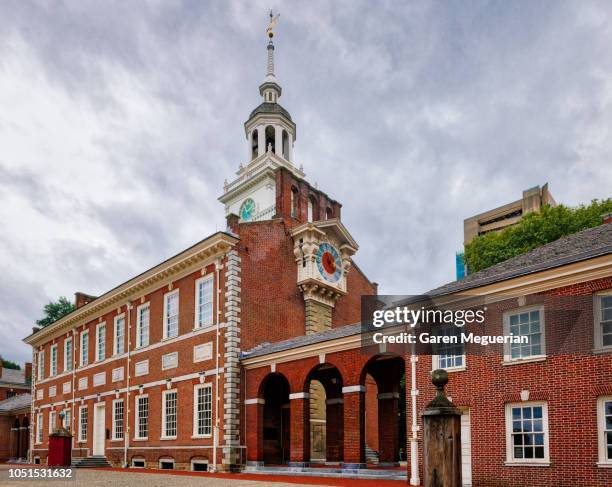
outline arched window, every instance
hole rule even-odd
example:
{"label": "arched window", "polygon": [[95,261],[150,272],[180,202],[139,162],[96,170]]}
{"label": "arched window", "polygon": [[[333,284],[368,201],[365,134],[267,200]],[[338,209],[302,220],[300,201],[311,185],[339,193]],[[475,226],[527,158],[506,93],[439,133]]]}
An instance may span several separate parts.
{"label": "arched window", "polygon": [[275,147],[275,131],[274,127],[270,126],[267,126],[265,130],[265,147],[266,153],[271,146],[271,152],[276,152]]}
{"label": "arched window", "polygon": [[289,138],[288,133],[284,130],[283,129],[282,136],[282,155],[288,162],[289,160]]}
{"label": "arched window", "polygon": [[258,156],[259,146],[258,148],[259,143],[258,138],[258,130],[256,129],[252,131],[251,136],[252,160]]}
{"label": "arched window", "polygon": [[333,218],[333,213],[331,208],[327,206],[325,216],[326,220]]}
{"label": "arched window", "polygon": [[291,199],[290,203],[291,207],[291,218],[295,218],[297,214],[297,207],[298,201],[297,192],[297,188],[293,187],[291,189],[291,193],[290,197]]}

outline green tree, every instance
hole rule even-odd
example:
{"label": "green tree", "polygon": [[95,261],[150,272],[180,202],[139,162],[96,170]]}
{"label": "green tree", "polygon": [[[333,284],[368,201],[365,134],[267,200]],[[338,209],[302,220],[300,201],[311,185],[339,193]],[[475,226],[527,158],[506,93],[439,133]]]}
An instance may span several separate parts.
{"label": "green tree", "polygon": [[75,306],[65,297],[61,296],[56,302],[51,302],[46,305],[43,310],[45,315],[42,319],[36,321],[36,324],[41,327],[45,327],[56,321],[71,312],[75,310]]}
{"label": "green tree", "polygon": [[9,369],[17,370],[21,370],[21,367],[16,363],[9,360],[1,359],[2,361],[2,368]]}
{"label": "green tree", "polygon": [[470,274],[485,269],[493,265],[563,237],[601,224],[601,216],[612,211],[612,197],[605,200],[594,200],[588,205],[583,205],[573,208],[562,205],[554,207],[546,206],[538,213],[529,213],[516,225],[499,232],[493,232],[477,237],[465,247],[465,258]]}

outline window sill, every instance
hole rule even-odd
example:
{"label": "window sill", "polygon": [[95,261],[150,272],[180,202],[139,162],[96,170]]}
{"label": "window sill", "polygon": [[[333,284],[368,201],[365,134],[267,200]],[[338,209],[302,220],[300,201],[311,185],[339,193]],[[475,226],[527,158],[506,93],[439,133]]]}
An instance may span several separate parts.
{"label": "window sill", "polygon": [[160,437],[160,440],[167,441],[177,440],[177,436],[167,436],[163,437]]}
{"label": "window sill", "polygon": [[543,356],[537,356],[526,358],[517,359],[511,360],[505,360],[501,362],[502,367],[503,366],[509,366],[522,364],[531,363],[543,362],[547,360],[547,356],[545,355]]}
{"label": "window sill", "polygon": [[124,442],[124,440],[122,437],[121,439],[117,438],[118,439],[112,439],[109,441],[114,442]]}
{"label": "window sill", "polygon": [[193,435],[192,434],[191,439],[208,439],[212,438],[212,434],[207,434],[209,435]]}
{"label": "window sill", "polygon": [[612,462],[607,462],[601,463],[601,462],[596,464],[598,468],[612,468]]}
{"label": "window sill", "polygon": [[135,442],[144,441],[148,441],[148,437],[143,437],[145,438],[133,438],[132,441],[137,441]]}
{"label": "window sill", "polygon": [[612,354],[612,347],[608,346],[609,347],[605,347],[597,348],[593,349],[592,352],[594,354]]}
{"label": "window sill", "polygon": [[505,466],[518,467],[550,467],[551,464],[550,461],[534,462],[527,462],[511,461],[507,461],[503,463]]}

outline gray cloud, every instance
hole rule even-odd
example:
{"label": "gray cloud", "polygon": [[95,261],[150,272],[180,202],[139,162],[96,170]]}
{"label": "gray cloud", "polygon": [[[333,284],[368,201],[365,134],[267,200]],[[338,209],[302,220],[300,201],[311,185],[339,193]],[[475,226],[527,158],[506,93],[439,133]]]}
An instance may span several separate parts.
{"label": "gray cloud", "polygon": [[[523,189],[549,181],[556,199],[572,205],[611,195],[612,75],[612,6],[607,2],[372,2],[354,1],[280,2],[281,19],[276,40],[277,75],[285,91],[281,100],[299,126],[295,155],[310,179],[343,204],[343,220],[360,244],[357,264],[388,293],[418,293],[454,278],[454,252],[462,247],[462,218],[518,197]],[[223,207],[216,201],[225,178],[231,179],[246,153],[242,123],[259,101],[257,88],[264,75],[266,2],[124,2],[71,1],[57,2],[4,1],[0,6],[0,148],[0,261],[4,275],[1,282],[0,355],[23,362],[31,352],[21,342],[47,301],[79,290],[99,294],[223,227]]]}

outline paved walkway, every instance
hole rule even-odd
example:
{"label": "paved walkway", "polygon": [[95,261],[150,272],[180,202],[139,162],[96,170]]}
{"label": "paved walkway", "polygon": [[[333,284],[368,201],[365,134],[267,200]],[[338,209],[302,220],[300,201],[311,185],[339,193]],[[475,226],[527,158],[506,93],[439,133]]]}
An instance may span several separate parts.
{"label": "paved walkway", "polygon": [[363,480],[334,478],[294,477],[252,474],[215,474],[179,471],[165,472],[159,470],[129,469],[75,469],[75,480],[70,481],[52,480],[12,480],[8,478],[8,468],[30,468],[24,465],[18,466],[0,465],[0,486],[29,487],[38,487],[45,485],[52,487],[75,487],[83,485],[94,487],[200,487],[204,485],[208,487],[261,487],[265,486],[284,487],[309,486],[313,485],[351,487],[405,487],[406,483],[402,481]]}

